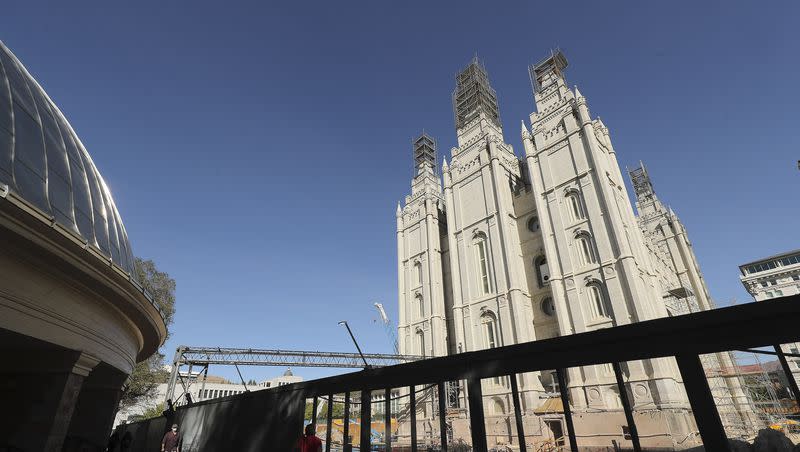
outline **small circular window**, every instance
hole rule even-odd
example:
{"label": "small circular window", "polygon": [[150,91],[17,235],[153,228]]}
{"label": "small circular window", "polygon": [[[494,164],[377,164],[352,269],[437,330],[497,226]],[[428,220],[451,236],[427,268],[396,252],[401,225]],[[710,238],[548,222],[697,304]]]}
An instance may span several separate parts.
{"label": "small circular window", "polygon": [[545,297],[541,302],[541,310],[548,316],[553,316],[555,313],[555,307],[553,299],[550,297]]}
{"label": "small circular window", "polygon": [[528,220],[527,226],[530,232],[538,232],[540,228],[539,220],[537,216],[534,216]]}

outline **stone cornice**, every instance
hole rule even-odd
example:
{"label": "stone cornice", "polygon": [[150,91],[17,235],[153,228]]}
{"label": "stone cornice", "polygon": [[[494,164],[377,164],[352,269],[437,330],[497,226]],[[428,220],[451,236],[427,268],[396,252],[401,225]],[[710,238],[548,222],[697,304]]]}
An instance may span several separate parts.
{"label": "stone cornice", "polygon": [[86,290],[94,292],[113,305],[128,317],[141,332],[143,345],[138,358],[143,359],[153,354],[160,346],[166,338],[166,326],[164,322],[163,315],[140,285],[125,271],[75,233],[56,223],[54,219],[12,192],[6,192],[0,199],[0,235],[14,236],[13,244],[35,258],[47,263],[54,270],[62,272]]}

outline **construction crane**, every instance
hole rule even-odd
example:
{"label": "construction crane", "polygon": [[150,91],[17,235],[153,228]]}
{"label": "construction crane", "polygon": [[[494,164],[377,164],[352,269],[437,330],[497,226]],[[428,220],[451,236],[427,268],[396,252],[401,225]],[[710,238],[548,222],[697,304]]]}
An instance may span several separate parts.
{"label": "construction crane", "polygon": [[374,305],[378,311],[385,330],[392,344],[395,355],[399,355],[399,351],[398,340],[394,327],[385,311],[384,307],[381,303],[375,302]]}

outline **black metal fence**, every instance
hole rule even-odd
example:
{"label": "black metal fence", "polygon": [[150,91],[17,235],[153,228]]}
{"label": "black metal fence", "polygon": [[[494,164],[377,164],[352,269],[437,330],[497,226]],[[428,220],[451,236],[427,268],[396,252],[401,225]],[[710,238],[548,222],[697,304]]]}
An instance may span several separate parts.
{"label": "black metal fence", "polygon": [[[305,423],[317,424],[325,451],[517,450],[522,451],[688,450],[727,451],[733,438],[757,440],[757,435],[779,435],[769,440],[792,444],[798,404],[796,351],[787,352],[785,344],[800,341],[800,295],[654,320],[550,339],[367,370],[182,406],[162,418],[120,426],[115,433],[130,451],[160,450],[160,440],[168,424],[179,423],[184,440],[184,451],[228,450],[247,451],[268,450],[293,451]],[[571,377],[592,366],[599,368],[597,387],[618,398],[602,395],[606,412],[592,407],[594,398],[601,391],[592,389],[581,403]],[[720,353],[766,347],[774,359],[772,367],[747,363],[731,366]],[[674,366],[676,378],[662,380],[674,389],[656,387],[649,362],[660,359],[665,369]],[[782,396],[782,405],[766,409],[752,400],[763,395]],[[753,376],[767,375],[767,386],[756,391],[747,387]],[[667,389],[684,397],[685,405],[656,394]],[[630,369],[637,366],[646,369],[648,377],[637,384]],[[715,384],[722,386],[731,406],[722,406]],[[760,422],[774,422],[769,432],[751,431]],[[709,356],[720,356],[713,372],[703,359]],[[536,406],[525,406],[527,394],[536,392]],[[640,409],[636,404],[643,395],[651,398],[650,405]],[[620,428],[613,438],[607,429],[612,423]],[[769,380],[769,373],[781,372],[784,378]],[[676,437],[676,427],[690,433]],[[666,428],[652,427],[662,420]],[[729,420],[734,415],[741,425]]]}

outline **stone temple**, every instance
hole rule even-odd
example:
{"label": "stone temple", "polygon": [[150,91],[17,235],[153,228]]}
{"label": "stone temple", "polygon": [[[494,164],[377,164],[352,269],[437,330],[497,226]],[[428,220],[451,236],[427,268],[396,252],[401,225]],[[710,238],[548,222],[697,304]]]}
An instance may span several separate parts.
{"label": "stone temple", "polygon": [[[598,118],[591,117],[587,100],[577,88],[568,88],[564,73],[568,61],[559,50],[529,68],[537,111],[520,127],[525,157],[519,157],[505,140],[497,97],[482,63],[476,58],[456,76],[453,104],[458,145],[437,169],[435,139],[424,134],[412,143],[415,170],[410,193],[397,208],[399,304],[399,348],[401,353],[431,357],[447,355],[557,337],[713,308],[712,302],[683,223],[658,199],[644,165],[629,172],[636,200],[634,212],[607,126]],[[671,437],[696,430],[686,412],[689,406],[674,360],[656,359],[626,363],[623,370],[632,388],[633,406],[651,408],[668,418],[649,429],[644,424],[639,433],[652,446],[671,444]],[[625,436],[620,396],[611,364],[569,369],[567,381],[578,437],[588,438],[586,445],[604,447]],[[542,436],[559,437],[565,430],[559,415],[555,372],[518,375],[523,411],[542,414],[526,418],[526,432],[540,431]],[[508,377],[484,382],[483,395],[493,394],[484,411],[505,419],[512,408]],[[511,433],[500,431],[495,442],[513,441]],[[609,422],[609,412],[617,413],[618,422]],[[735,381],[728,390],[736,394]]]}

